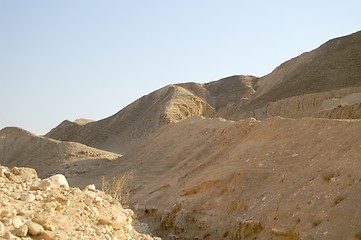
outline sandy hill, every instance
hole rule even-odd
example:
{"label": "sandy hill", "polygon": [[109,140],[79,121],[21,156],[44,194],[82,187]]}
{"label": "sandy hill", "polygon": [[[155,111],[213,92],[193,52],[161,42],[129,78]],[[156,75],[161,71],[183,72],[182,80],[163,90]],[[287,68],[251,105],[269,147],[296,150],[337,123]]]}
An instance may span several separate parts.
{"label": "sandy hill", "polygon": [[35,135],[23,129],[12,127],[8,127],[0,130],[0,164],[11,167],[14,166],[29,167],[36,168],[40,176],[44,177],[55,172],[61,172],[69,176],[74,175],[83,174],[87,172],[88,170],[120,157],[120,155],[92,148],[78,143],[70,142],[62,142]]}
{"label": "sandy hill", "polygon": [[253,85],[258,78],[251,76],[234,76],[206,84],[188,83],[174,85],[170,85],[144,96],[114,115],[102,120],[85,124],[80,124],[66,120],[44,136],[63,141],[72,141],[82,143],[94,147],[124,154],[131,149],[136,147],[141,141],[148,137],[163,125],[180,121],[191,116],[200,116],[213,117],[219,115],[226,115],[229,108],[249,97],[254,93]]}
{"label": "sandy hill", "polygon": [[[361,188],[360,160],[361,141],[357,134],[361,127],[361,61],[361,32],[331,40],[314,50],[303,54],[282,64],[270,74],[260,78],[252,76],[234,76],[205,84],[189,83],[169,85],[140,98],[112,116],[98,121],[79,120],[74,122],[65,120],[43,138],[17,128],[6,128],[0,131],[0,163],[9,166],[27,166],[36,168],[40,175],[59,172],[69,175],[71,184],[83,186],[96,182],[104,175],[109,177],[132,173],[130,204],[136,209],[138,217],[148,221],[152,230],[167,239],[361,239],[361,212],[359,208]],[[123,156],[99,150],[95,148],[121,153]]]}
{"label": "sandy hill", "polygon": [[176,85],[170,85],[148,95],[144,96],[126,107],[119,112],[112,116],[102,120],[81,125],[70,121],[65,121],[48,133],[45,137],[66,141],[74,141],[99,148],[122,153],[126,152],[136,143],[143,138],[148,136],[161,126],[170,122],[177,122],[189,116],[198,115],[203,115],[210,116],[214,115],[212,107],[205,101],[184,88]]}
{"label": "sandy hill", "polygon": [[[110,165],[90,174],[92,181],[106,172],[111,176],[133,172],[131,201],[141,219],[148,219],[153,231],[166,239],[219,239],[359,239],[361,232],[359,201],[361,197],[361,160],[360,156],[361,140],[357,133],[361,128],[361,120],[292,119],[272,118],[262,121],[251,119],[234,122],[222,119],[206,119],[198,117],[192,117],[180,122],[166,125],[159,129],[152,138]],[[84,185],[89,184],[84,177],[78,183]]]}
{"label": "sandy hill", "polygon": [[[318,48],[310,52],[305,53],[282,64],[271,73],[259,79],[255,87],[256,92],[251,100],[246,104],[241,105],[237,108],[232,117],[234,119],[244,118],[246,116],[253,116],[259,119],[274,116],[280,116],[296,118],[316,115],[323,111],[328,111],[336,108],[356,104],[358,109],[361,102],[360,95],[351,103],[346,101],[342,104],[337,104],[325,106],[324,102],[330,99],[338,100],[349,96],[352,94],[361,92],[361,31],[350,35],[330,40]],[[329,117],[346,118],[354,118],[346,113],[342,115],[329,115]]]}
{"label": "sandy hill", "polygon": [[361,118],[361,31],[351,35],[331,40],[314,50],[303,54],[282,64],[271,73],[261,78],[250,76],[233,76],[206,84],[186,83],[167,86],[142,97],[114,115],[102,120],[83,124],[75,122],[65,121],[48,133],[46,137],[59,140],[79,142],[90,146],[123,154],[133,148],[163,125],[179,121],[191,116],[220,117],[227,119],[236,120],[252,117],[260,119],[276,116],[295,118],[308,117],[347,118]]}

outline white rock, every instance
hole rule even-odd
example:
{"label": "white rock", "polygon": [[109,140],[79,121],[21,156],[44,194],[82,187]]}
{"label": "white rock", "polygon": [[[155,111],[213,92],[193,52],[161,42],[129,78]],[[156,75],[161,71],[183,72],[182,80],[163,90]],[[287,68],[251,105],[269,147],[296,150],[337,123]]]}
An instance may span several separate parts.
{"label": "white rock", "polygon": [[87,185],[85,188],[85,190],[96,191],[96,188],[94,184],[90,184],[92,185]]}
{"label": "white rock", "polygon": [[5,177],[5,172],[9,171],[5,168],[4,167],[0,167],[0,177],[4,177],[5,179],[6,175]]}
{"label": "white rock", "polygon": [[28,231],[28,227],[27,225],[23,225],[21,226],[16,230],[15,235],[19,237],[25,237],[27,235]]}
{"label": "white rock", "polygon": [[85,198],[84,201],[85,204],[89,206],[92,205],[92,199],[88,198]]}
{"label": "white rock", "polygon": [[9,226],[12,225],[12,221],[13,222],[11,218],[4,218],[1,220],[2,222],[5,226]]}
{"label": "white rock", "polygon": [[5,228],[4,224],[0,221],[0,237],[4,236],[5,232]]}
{"label": "white rock", "polygon": [[21,195],[21,200],[27,202],[33,202],[35,199],[35,195],[31,193],[27,194],[25,194]]}
{"label": "white rock", "polygon": [[119,211],[117,215],[113,218],[112,223],[112,227],[116,230],[118,230],[125,226],[127,223],[131,222],[131,217],[130,219],[127,212]]}
{"label": "white rock", "polygon": [[28,227],[28,232],[32,235],[34,236],[39,235],[44,232],[44,228],[39,224],[35,223],[31,221],[27,221],[29,222],[26,222],[26,224]]}
{"label": "white rock", "polygon": [[23,222],[20,217],[16,216],[15,216],[12,218],[13,222],[12,220],[12,225],[16,228],[18,228],[23,225]]}
{"label": "white rock", "polygon": [[46,179],[49,180],[52,182],[53,186],[54,185],[58,187],[62,186],[66,187],[70,187],[69,186],[68,182],[65,176],[61,174],[57,174],[57,175],[52,176]]}
{"label": "white rock", "polygon": [[13,167],[11,171],[14,175],[21,175],[21,173],[18,167]]}
{"label": "white rock", "polygon": [[40,188],[38,189],[46,190],[46,189],[51,187],[52,186],[52,182],[50,180],[46,179],[43,180],[39,181],[41,182],[34,182],[34,186]]}
{"label": "white rock", "polygon": [[17,239],[15,240],[21,239],[13,235],[10,231],[6,231],[4,234],[2,239],[8,239],[11,240],[9,239],[14,240]]}
{"label": "white rock", "polygon": [[13,214],[8,210],[4,210],[0,213],[0,217],[9,217]]}

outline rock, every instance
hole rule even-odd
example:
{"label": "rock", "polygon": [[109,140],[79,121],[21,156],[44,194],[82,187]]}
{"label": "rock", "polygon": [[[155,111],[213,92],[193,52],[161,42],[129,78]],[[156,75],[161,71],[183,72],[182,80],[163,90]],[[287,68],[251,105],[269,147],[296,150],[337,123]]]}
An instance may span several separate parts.
{"label": "rock", "polygon": [[5,228],[4,224],[0,221],[0,237],[4,236],[5,232]]}
{"label": "rock", "polygon": [[37,189],[46,190],[48,187],[49,189],[52,185],[52,182],[50,180],[46,179],[43,180],[39,182],[34,182],[34,187],[33,185],[32,190],[39,190]]}
{"label": "rock", "polygon": [[44,228],[41,225],[31,221],[27,221],[29,222],[26,222],[26,224],[28,227],[28,231],[31,235],[35,236],[39,235],[44,232]]}
{"label": "rock", "polygon": [[5,172],[7,172],[7,169],[3,167],[0,167],[0,177],[1,177],[5,178],[6,176],[5,177]]}
{"label": "rock", "polygon": [[69,206],[70,204],[70,199],[69,199],[65,197],[58,197],[57,200],[61,205]]}
{"label": "rock", "polygon": [[21,173],[19,169],[20,168],[14,167],[13,167],[11,171],[14,175],[21,175]]}
{"label": "rock", "polygon": [[52,176],[46,179],[49,180],[50,180],[52,184],[58,187],[62,187],[61,186],[65,187],[69,187],[68,181],[67,180],[65,176],[61,174],[57,174],[57,175]]}
{"label": "rock", "polygon": [[53,210],[58,206],[56,202],[48,202],[44,204],[43,207],[44,211],[51,211]]}
{"label": "rock", "polygon": [[97,197],[98,196],[97,193],[92,191],[86,190],[85,193],[89,198],[93,199]]}
{"label": "rock", "polygon": [[22,194],[18,192],[14,192],[12,195],[13,198],[17,200],[20,200],[22,195]]}
{"label": "rock", "polygon": [[123,227],[128,223],[131,223],[132,221],[132,219],[130,213],[127,211],[119,211],[117,215],[113,218],[112,225],[113,229],[117,230],[122,228]]}
{"label": "rock", "polygon": [[[111,240],[116,239],[154,239],[138,232],[131,224],[132,220],[133,211],[125,209],[119,204],[110,204],[106,199],[111,199],[107,194],[95,189],[95,185],[88,185],[83,191],[78,188],[66,188],[58,186],[68,186],[67,182],[64,176],[57,175],[43,180],[37,178],[36,172],[26,168],[14,168],[10,171],[6,168],[0,166],[0,174],[3,173],[4,177],[0,177],[0,239],[24,240],[39,239],[48,240],[71,239],[107,239]],[[6,174],[10,176],[10,178],[6,177]]]}
{"label": "rock", "polygon": [[15,235],[19,237],[25,237],[27,235],[28,231],[28,227],[27,225],[23,225],[21,226],[16,230]]}
{"label": "rock", "polygon": [[8,210],[4,210],[0,213],[0,217],[6,218],[11,217],[12,213]]}
{"label": "rock", "polygon": [[13,235],[10,231],[6,231],[3,236],[3,239],[10,239],[8,240],[12,239],[10,240],[21,239]]}
{"label": "rock", "polygon": [[94,184],[90,184],[92,185],[87,185],[85,188],[85,190],[94,191],[96,191],[96,188]]}
{"label": "rock", "polygon": [[23,222],[20,217],[16,216],[15,215],[12,219],[12,225],[16,228],[18,228],[23,225]]}
{"label": "rock", "polygon": [[92,205],[92,199],[88,198],[85,198],[84,201],[85,204],[89,206]]}
{"label": "rock", "polygon": [[21,197],[21,200],[27,202],[33,202],[35,199],[35,195],[31,193],[27,194],[23,194]]}
{"label": "rock", "polygon": [[56,230],[54,229],[56,228],[52,225],[48,223],[45,223],[47,224],[43,224],[45,225],[43,226],[45,230],[52,231]]}
{"label": "rock", "polygon": [[98,221],[99,224],[102,225],[112,225],[112,222],[109,220],[105,218],[99,218]]}
{"label": "rock", "polygon": [[12,225],[12,219],[10,218],[4,218],[3,217],[2,222],[5,226],[9,226]]}
{"label": "rock", "polygon": [[299,232],[297,232],[293,229],[281,228],[272,228],[271,231],[272,234],[276,236],[288,237],[290,239],[299,239]]}

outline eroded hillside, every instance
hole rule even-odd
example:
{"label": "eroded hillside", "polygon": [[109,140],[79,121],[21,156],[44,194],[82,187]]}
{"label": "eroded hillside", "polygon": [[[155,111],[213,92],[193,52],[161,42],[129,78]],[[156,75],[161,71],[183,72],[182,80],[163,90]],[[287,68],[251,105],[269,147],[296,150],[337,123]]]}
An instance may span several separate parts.
{"label": "eroded hillside", "polygon": [[[191,116],[218,117],[233,120],[245,119],[251,117],[262,119],[277,116],[288,118],[317,117],[346,119],[359,118],[361,114],[353,114],[353,112],[360,112],[361,94],[361,31],[348,36],[337,38],[329,41],[318,48],[294,58],[282,64],[271,73],[263,77],[259,78],[252,76],[233,76],[206,84],[186,83],[170,85],[144,96],[112,116],[105,119],[82,125],[74,122],[65,121],[48,133],[46,137],[64,141],[76,141],[94,147],[123,154],[134,148],[158,129],[166,124],[179,121]],[[339,104],[329,104],[330,101],[339,102]],[[344,99],[354,98],[351,102]]]}
{"label": "eroded hillside", "polygon": [[178,123],[170,124],[161,128],[150,140],[146,142],[135,151],[123,156],[121,162],[113,162],[112,166],[103,170],[116,175],[134,170],[131,201],[137,209],[137,214],[147,219],[156,233],[170,240],[172,235],[184,239],[236,239],[241,236],[246,239],[284,239],[279,237],[286,236],[286,239],[324,239],[352,239],[360,234],[361,226],[359,221],[361,214],[357,209],[361,191],[360,157],[361,141],[357,134],[361,128],[361,121],[357,120],[288,119],[276,118],[259,121],[253,119],[234,122],[220,119],[205,119],[192,117]]}
{"label": "eroded hillside", "polygon": [[271,73],[261,78],[250,76],[233,76],[205,84],[189,83],[169,85],[140,98],[112,116],[98,121],[80,120],[73,122],[66,120],[42,138],[17,128],[6,128],[0,131],[0,163],[9,166],[32,166],[42,174],[60,172],[68,176],[70,184],[83,187],[92,183],[100,184],[100,177],[131,176],[129,188],[131,194],[130,203],[139,218],[148,222],[153,232],[168,239],[361,239],[361,212],[358,207],[361,196],[361,141],[359,137],[361,124],[361,31],[351,35],[331,40],[314,50],[300,55],[282,64]]}

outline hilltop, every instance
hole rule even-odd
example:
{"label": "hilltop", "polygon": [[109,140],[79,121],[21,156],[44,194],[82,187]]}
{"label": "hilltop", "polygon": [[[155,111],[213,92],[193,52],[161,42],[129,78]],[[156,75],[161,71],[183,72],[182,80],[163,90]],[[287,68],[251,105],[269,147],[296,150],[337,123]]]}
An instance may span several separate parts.
{"label": "hilltop", "polygon": [[347,36],[331,40],[314,50],[300,55],[282,64],[269,74],[260,78],[252,76],[232,76],[205,84],[191,83],[173,84],[160,89],[140,98],[112,116],[105,119],[84,124],[79,124],[75,122],[65,121],[44,136],[63,141],[72,141],[82,143],[94,147],[123,154],[136,147],[144,139],[150,136],[158,129],[164,125],[180,121],[191,116],[218,117],[233,120],[239,120],[251,117],[262,119],[277,116],[288,118],[318,117],[323,118],[353,119],[361,117],[361,80],[361,31]]}

